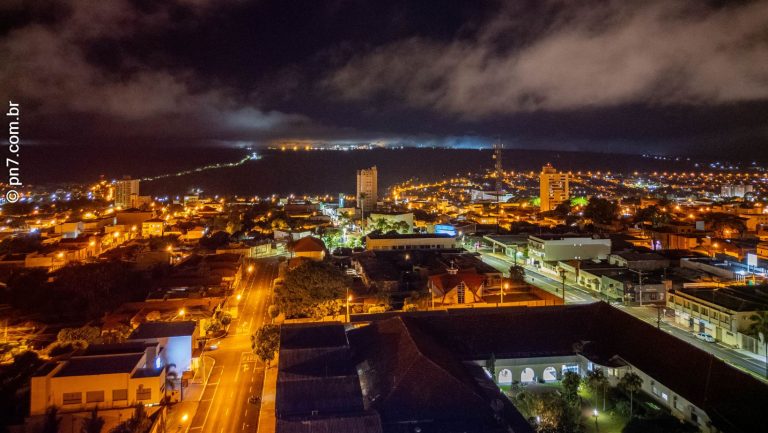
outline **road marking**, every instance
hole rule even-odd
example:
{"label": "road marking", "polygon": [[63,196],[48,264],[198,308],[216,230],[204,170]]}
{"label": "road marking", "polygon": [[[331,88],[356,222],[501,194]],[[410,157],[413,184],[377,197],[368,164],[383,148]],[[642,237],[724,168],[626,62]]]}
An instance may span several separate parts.
{"label": "road marking", "polygon": [[[212,404],[213,403],[209,404],[201,427],[200,428],[204,427],[207,421],[211,408],[214,405]],[[217,381],[211,400],[214,400],[217,392],[218,390],[218,383]],[[223,375],[224,367],[222,366],[221,367],[222,371],[221,372],[222,377]]]}

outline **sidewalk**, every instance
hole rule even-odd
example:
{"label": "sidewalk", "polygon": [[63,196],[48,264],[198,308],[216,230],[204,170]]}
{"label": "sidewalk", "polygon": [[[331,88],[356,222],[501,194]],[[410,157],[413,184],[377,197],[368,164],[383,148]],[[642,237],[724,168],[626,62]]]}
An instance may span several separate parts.
{"label": "sidewalk", "polygon": [[278,370],[277,366],[279,360],[277,356],[272,362],[271,367],[265,369],[265,376],[262,393],[257,433],[274,433],[276,429],[275,402]]}
{"label": "sidewalk", "polygon": [[208,359],[204,362],[205,370],[202,376],[202,380],[196,382],[190,381],[189,386],[184,389],[183,401],[168,407],[165,432],[169,433],[174,433],[187,432],[198,407],[209,378],[215,364],[215,360],[212,357],[204,356]]}

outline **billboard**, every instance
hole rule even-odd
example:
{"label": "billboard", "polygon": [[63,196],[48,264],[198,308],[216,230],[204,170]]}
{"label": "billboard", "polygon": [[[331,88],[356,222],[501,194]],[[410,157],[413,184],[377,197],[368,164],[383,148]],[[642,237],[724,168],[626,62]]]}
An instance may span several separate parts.
{"label": "billboard", "polygon": [[439,224],[434,226],[434,233],[437,234],[447,234],[455,237],[457,233],[455,227],[451,225],[450,225]]}
{"label": "billboard", "polygon": [[752,253],[747,253],[747,265],[751,267],[757,267],[758,263],[758,258],[756,254]]}

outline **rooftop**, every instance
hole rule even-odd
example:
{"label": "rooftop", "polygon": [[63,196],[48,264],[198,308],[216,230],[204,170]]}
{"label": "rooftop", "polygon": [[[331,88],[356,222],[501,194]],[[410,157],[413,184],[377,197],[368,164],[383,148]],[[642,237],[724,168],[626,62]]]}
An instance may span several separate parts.
{"label": "rooftop", "polygon": [[367,238],[372,239],[433,239],[437,238],[446,239],[451,239],[455,237],[447,234],[424,233],[402,234],[388,233],[386,234],[371,234],[367,235]]}
{"label": "rooftop", "polygon": [[175,321],[173,322],[146,322],[139,325],[132,333],[129,337],[129,340],[136,340],[157,338],[181,336],[192,336],[196,327],[196,322],[192,321]]}
{"label": "rooftop", "polygon": [[132,353],[130,354],[124,354],[80,357],[71,357],[65,364],[55,375],[55,377],[64,377],[93,375],[127,373],[131,373],[143,357],[145,353]]}

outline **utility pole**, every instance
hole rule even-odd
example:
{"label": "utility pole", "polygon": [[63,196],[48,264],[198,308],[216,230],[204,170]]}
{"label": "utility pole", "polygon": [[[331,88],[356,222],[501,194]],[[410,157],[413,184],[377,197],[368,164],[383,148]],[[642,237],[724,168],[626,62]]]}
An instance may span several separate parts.
{"label": "utility pole", "polygon": [[640,270],[627,269],[628,271],[633,272],[638,274],[639,290],[635,292],[639,292],[639,306],[643,306],[643,272],[644,271]]}
{"label": "utility pole", "polygon": [[560,269],[559,273],[560,273],[561,278],[562,282],[562,295],[563,305],[567,304],[566,303],[566,297],[565,293],[566,287],[565,283],[566,279],[566,273],[564,269]]}
{"label": "utility pole", "polygon": [[495,186],[497,201],[497,232],[500,232],[501,204],[501,198],[503,185],[502,180],[503,173],[502,164],[502,152],[503,146],[498,137],[497,140],[493,145],[494,155],[493,153],[495,176],[496,174]]}

